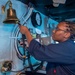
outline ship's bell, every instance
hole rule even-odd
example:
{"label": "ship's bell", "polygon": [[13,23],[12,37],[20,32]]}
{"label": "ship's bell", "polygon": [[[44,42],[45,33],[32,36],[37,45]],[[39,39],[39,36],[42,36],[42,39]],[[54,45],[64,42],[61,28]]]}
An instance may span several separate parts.
{"label": "ship's bell", "polygon": [[16,15],[16,11],[13,9],[11,3],[8,10],[7,8],[7,17],[6,15],[7,18],[2,22],[5,23],[15,23],[19,22],[19,20]]}

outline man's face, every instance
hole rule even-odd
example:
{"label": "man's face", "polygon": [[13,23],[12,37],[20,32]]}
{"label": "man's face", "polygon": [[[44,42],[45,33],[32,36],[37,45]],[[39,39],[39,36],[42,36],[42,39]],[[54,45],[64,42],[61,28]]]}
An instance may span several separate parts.
{"label": "man's face", "polygon": [[[67,28],[66,25],[68,25],[64,22],[60,22],[62,23],[59,23],[55,30],[53,30],[52,39],[59,42],[62,42],[66,40],[70,37],[70,32],[67,32]],[[68,34],[68,35],[67,36],[67,34]]]}

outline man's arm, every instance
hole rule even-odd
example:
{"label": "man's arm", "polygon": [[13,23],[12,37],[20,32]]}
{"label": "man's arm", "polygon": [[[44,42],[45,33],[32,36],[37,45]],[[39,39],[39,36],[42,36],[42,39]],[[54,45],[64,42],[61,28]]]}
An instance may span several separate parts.
{"label": "man's arm", "polygon": [[33,39],[31,34],[27,27],[23,26],[24,25],[19,25],[20,31],[21,33],[25,35],[28,42],[29,45],[32,39]]}

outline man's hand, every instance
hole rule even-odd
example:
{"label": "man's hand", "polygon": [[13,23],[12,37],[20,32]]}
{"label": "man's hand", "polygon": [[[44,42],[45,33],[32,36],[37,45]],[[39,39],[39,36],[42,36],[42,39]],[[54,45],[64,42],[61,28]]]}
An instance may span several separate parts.
{"label": "man's hand", "polygon": [[26,26],[20,25],[19,24],[20,31],[23,35],[24,34],[27,32],[28,32],[28,28]]}
{"label": "man's hand", "polygon": [[27,27],[23,26],[24,25],[19,25],[20,31],[21,33],[25,35],[28,42],[28,46],[29,45],[32,39],[33,39],[31,34]]}

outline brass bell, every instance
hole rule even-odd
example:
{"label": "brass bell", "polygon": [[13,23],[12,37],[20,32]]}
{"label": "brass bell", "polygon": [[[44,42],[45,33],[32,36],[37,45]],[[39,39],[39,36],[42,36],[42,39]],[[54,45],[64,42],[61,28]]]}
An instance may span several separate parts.
{"label": "brass bell", "polygon": [[19,20],[16,15],[16,11],[13,9],[12,8],[12,3],[10,3],[9,8],[8,10],[7,8],[7,18],[2,22],[5,23],[15,23],[19,22]]}

